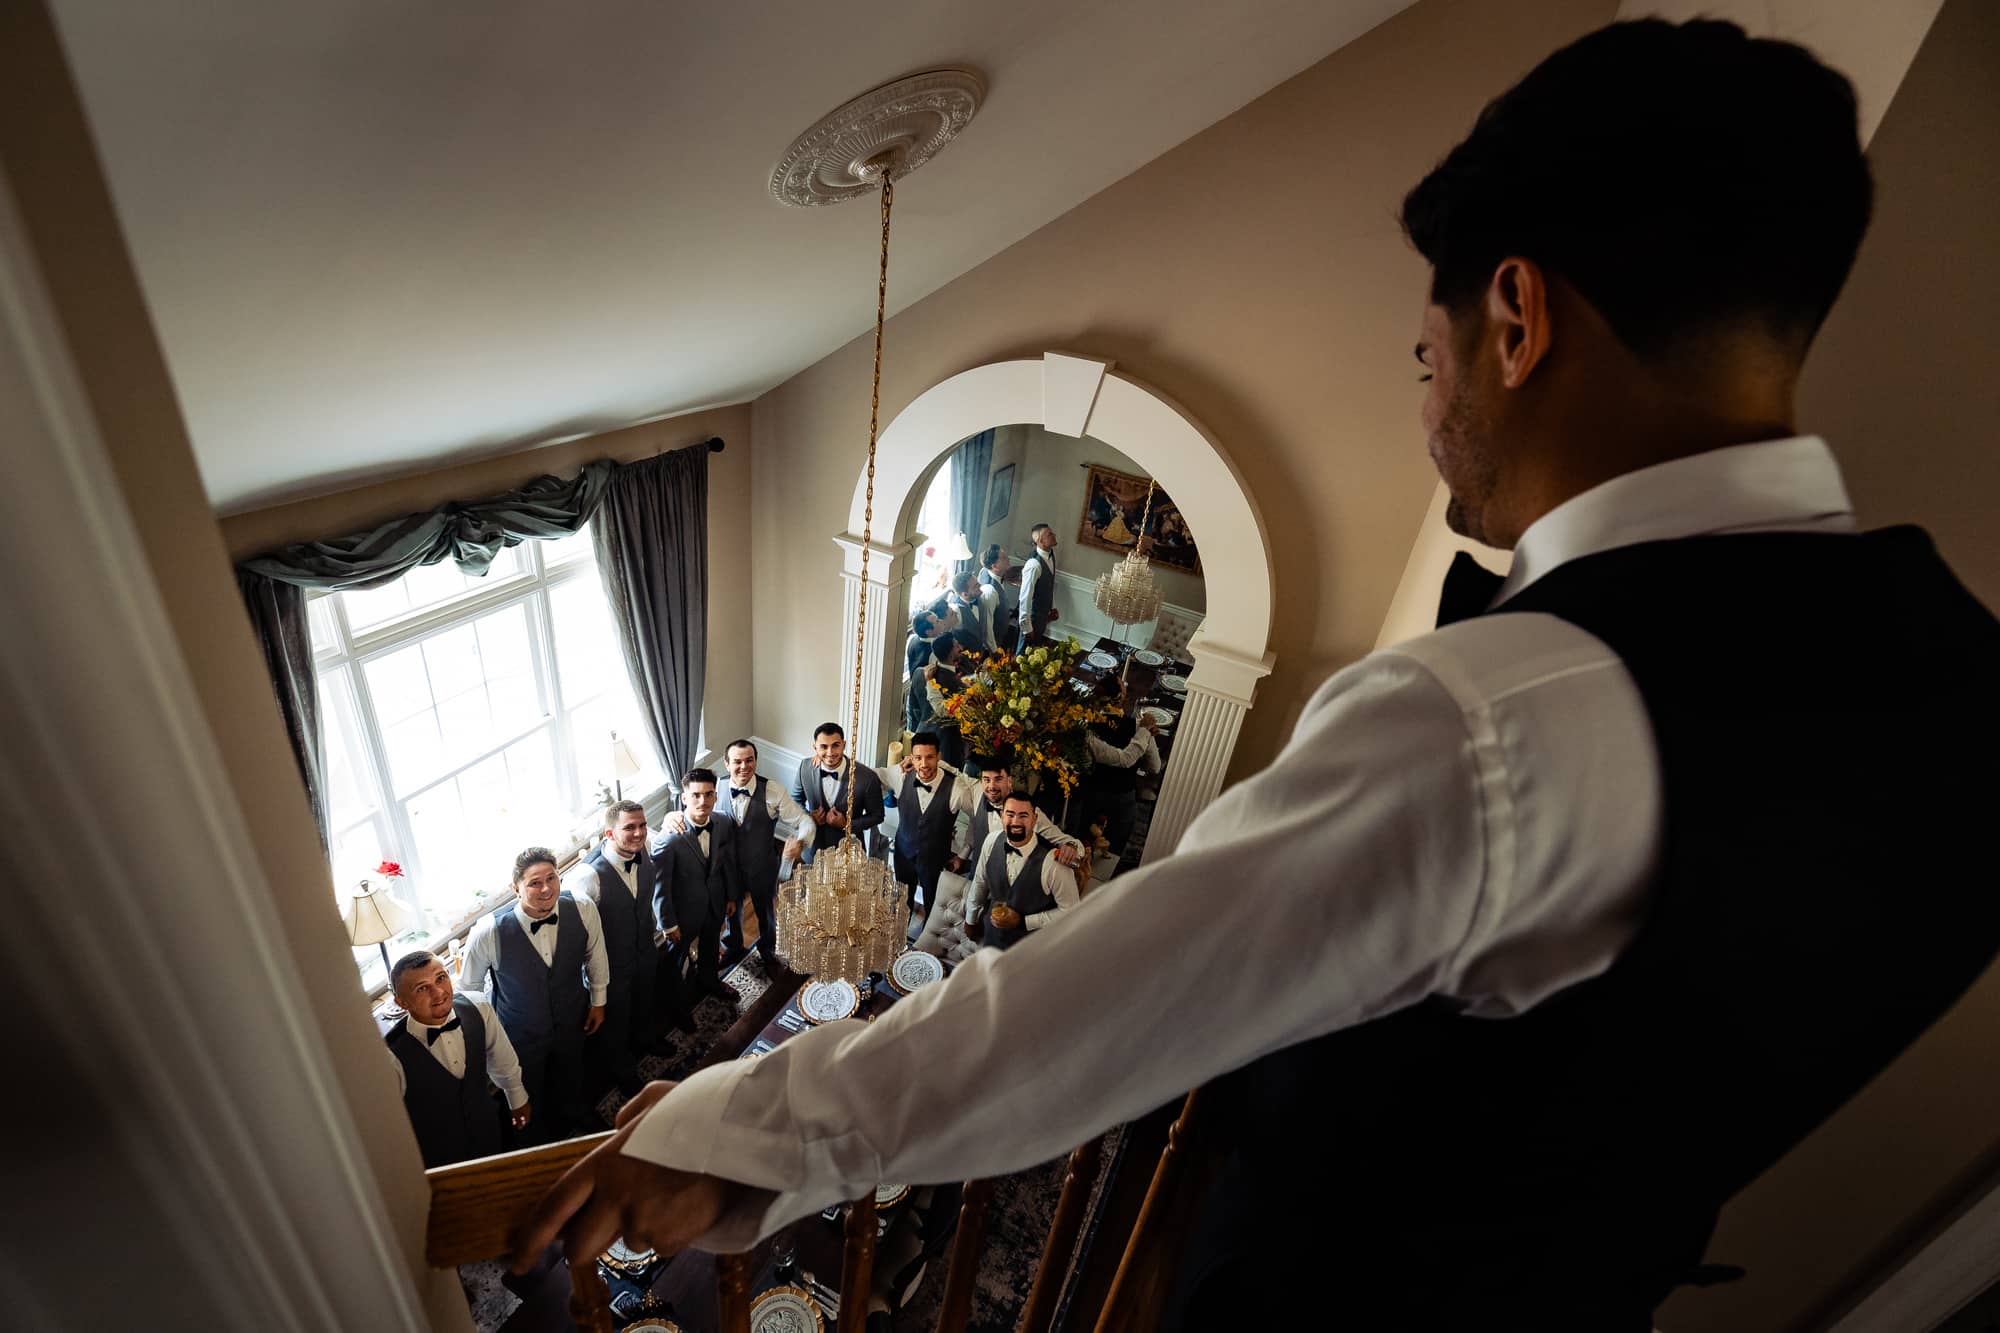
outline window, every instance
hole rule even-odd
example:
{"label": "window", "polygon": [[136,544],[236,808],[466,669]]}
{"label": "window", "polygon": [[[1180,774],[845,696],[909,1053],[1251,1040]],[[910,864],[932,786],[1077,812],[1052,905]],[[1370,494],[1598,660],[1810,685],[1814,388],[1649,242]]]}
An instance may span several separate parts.
{"label": "window", "polygon": [[[571,537],[508,548],[482,577],[467,577],[449,562],[416,570],[390,584],[366,591],[308,595],[309,623],[318,671],[334,881],[342,895],[383,860],[398,861],[406,875],[392,886],[417,917],[417,926],[390,946],[390,953],[442,943],[485,903],[503,899],[513,858],[524,847],[547,844],[561,855],[595,810],[599,787],[613,787],[612,733],[624,738],[642,771],[623,780],[628,794],[649,792],[663,781],[633,697],[587,529]],[[365,986],[383,981],[380,951],[372,946],[354,952]]]}
{"label": "window", "polygon": [[934,474],[919,512],[918,527],[927,543],[917,551],[917,566],[911,581],[911,614],[946,595],[954,563],[943,554],[956,528],[956,517],[950,506],[954,460],[948,456]]}

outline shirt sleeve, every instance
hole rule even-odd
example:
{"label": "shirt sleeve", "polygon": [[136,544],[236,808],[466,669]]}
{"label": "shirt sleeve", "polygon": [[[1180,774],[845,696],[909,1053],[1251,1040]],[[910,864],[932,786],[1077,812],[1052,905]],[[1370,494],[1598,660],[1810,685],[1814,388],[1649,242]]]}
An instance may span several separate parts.
{"label": "shirt sleeve", "polygon": [[[927,1182],[999,1176],[1049,1159],[1220,1074],[1276,1049],[1403,1008],[1448,985],[1489,883],[1489,839],[1513,840],[1506,803],[1492,798],[1510,786],[1491,727],[1474,730],[1456,696],[1415,658],[1380,652],[1333,677],[1308,704],[1291,741],[1271,766],[1222,793],[1187,829],[1174,855],[1110,881],[1069,912],[1063,930],[1038,932],[1008,950],[978,950],[942,985],[922,988],[872,1023],[833,1023],[791,1039],[760,1059],[714,1066],[694,1074],[639,1122],[623,1151],[660,1165],[732,1179],[752,1188],[696,1245],[718,1253],[741,1250],[793,1220],[885,1180]],[[1215,885],[1230,885],[1232,930],[1193,929],[1213,919]],[[1171,968],[1105,967],[1117,959],[1175,959]],[[1244,956],[1287,958],[1283,969],[1245,968]],[[1135,1039],[1158,1029],[1176,1032],[1173,1043]],[[1079,1089],[1079,1095],[1048,1099],[1047,1087]],[[983,897],[975,872],[967,909]]]}
{"label": "shirt sleeve", "polygon": [[385,1054],[394,1068],[398,1085],[399,1096],[407,1093],[407,1076],[401,1060],[385,1044],[383,1048]]}
{"label": "shirt sleeve", "polygon": [[562,887],[578,899],[587,898],[594,904],[599,902],[602,888],[598,875],[588,862],[580,860],[563,880]]}
{"label": "shirt sleeve", "polygon": [[1056,900],[1056,907],[1047,911],[1027,915],[1024,919],[1025,928],[1031,932],[1043,929],[1080,903],[1081,899],[1074,872],[1050,856],[1044,856],[1041,875],[1043,886]]}
{"label": "shirt sleeve", "polygon": [[1146,741],[1151,735],[1144,727],[1137,729],[1133,739],[1122,748],[1115,748],[1095,733],[1088,733],[1087,738],[1088,746],[1093,759],[1098,763],[1117,768],[1128,768],[1134,766],[1146,751]]}
{"label": "shirt sleeve", "polygon": [[497,947],[492,917],[481,918],[469,934],[461,963],[459,989],[489,991],[488,974],[497,967]]}
{"label": "shirt sleeve", "polygon": [[573,900],[585,927],[586,943],[585,971],[589,986],[591,1007],[599,1007],[606,1003],[609,975],[608,959],[604,948],[600,918],[594,900],[585,898]]}
{"label": "shirt sleeve", "polygon": [[1158,748],[1157,736],[1152,730],[1142,727],[1137,735],[1144,742],[1144,751],[1139,764],[1142,771],[1148,774],[1158,774],[1163,769],[1163,761]]}
{"label": "shirt sleeve", "polygon": [[802,840],[810,836],[812,827],[810,819],[802,807],[776,783],[766,782],[767,812],[773,820],[783,828],[789,826],[785,836]]}
{"label": "shirt sleeve", "polygon": [[486,1068],[489,1080],[505,1094],[510,1109],[517,1109],[528,1100],[522,1073],[516,1052],[506,1031],[488,1001],[478,997],[468,996],[483,1020],[486,1036]]}

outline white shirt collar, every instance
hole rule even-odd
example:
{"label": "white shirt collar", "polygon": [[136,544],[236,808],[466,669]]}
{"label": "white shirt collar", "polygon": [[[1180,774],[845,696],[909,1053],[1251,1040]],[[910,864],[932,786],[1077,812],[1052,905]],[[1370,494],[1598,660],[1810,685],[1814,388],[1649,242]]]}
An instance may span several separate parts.
{"label": "white shirt collar", "polygon": [[635,862],[646,855],[644,846],[629,858],[618,849],[611,838],[602,839],[602,855],[611,866],[622,873],[625,861],[630,860]]}
{"label": "white shirt collar", "polygon": [[[413,1014],[406,1013],[405,1022],[406,1028],[410,1034],[419,1040],[428,1042],[427,1034],[430,1030],[429,1026],[416,1019]],[[453,1021],[458,1016],[455,1005],[450,1016],[437,1026],[441,1027]]]}
{"label": "white shirt collar", "polygon": [[[515,915],[524,929],[531,928],[537,920],[526,911],[524,900],[517,899],[515,910]],[[556,904],[547,917],[539,919],[546,921],[559,921],[561,901],[559,896]],[[534,932],[530,931],[531,937]]]}
{"label": "white shirt collar", "polygon": [[1617,476],[1560,504],[1529,526],[1515,547],[1511,568],[1494,603],[1504,600],[1560,565],[1589,554],[1646,542],[1737,531],[1793,529],[1852,533],[1856,525],[1839,468],[1825,442],[1817,436],[1801,436],[1716,449]]}

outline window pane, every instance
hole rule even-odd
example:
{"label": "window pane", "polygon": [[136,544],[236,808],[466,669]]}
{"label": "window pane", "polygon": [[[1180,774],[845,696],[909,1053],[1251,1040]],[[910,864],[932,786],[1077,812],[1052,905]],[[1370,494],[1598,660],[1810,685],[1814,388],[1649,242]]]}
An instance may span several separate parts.
{"label": "window pane", "polygon": [[359,632],[416,611],[426,609],[491,586],[495,580],[504,580],[520,574],[525,566],[517,548],[505,548],[496,557],[483,577],[465,576],[450,559],[414,569],[400,579],[379,589],[340,593],[351,629]]}
{"label": "window pane", "polygon": [[432,635],[411,646],[369,660],[364,668],[379,718],[396,791],[405,792],[431,782],[444,771],[463,764],[534,725],[545,714],[536,685],[526,606],[516,604]]}
{"label": "window pane", "polygon": [[443,930],[484,898],[505,893],[514,855],[528,846],[560,843],[571,819],[558,796],[554,778],[550,729],[545,728],[411,799],[406,807],[423,870],[416,894],[434,930]]}
{"label": "window pane", "polygon": [[[633,796],[652,791],[666,781],[629,691],[621,691],[600,697],[570,711],[571,758],[580,791],[587,805],[595,802],[596,789],[616,790],[621,781],[626,795]],[[641,771],[620,777],[617,773],[612,758],[612,736],[614,732],[624,740]]]}
{"label": "window pane", "polygon": [[342,828],[370,815],[376,810],[371,778],[362,757],[363,749],[349,699],[345,667],[319,672],[318,693],[325,773],[325,791],[331,825]]}
{"label": "window pane", "polygon": [[567,580],[549,591],[563,703],[569,707],[617,688],[630,689],[621,649],[600,582],[596,578],[582,577]]}
{"label": "window pane", "polygon": [[339,650],[338,636],[333,615],[333,602],[330,596],[308,597],[306,604],[309,639],[316,655]]}
{"label": "window pane", "polygon": [[539,545],[545,568],[552,568],[582,560],[594,559],[594,549],[591,525],[587,523],[573,535],[553,540],[543,541]]}

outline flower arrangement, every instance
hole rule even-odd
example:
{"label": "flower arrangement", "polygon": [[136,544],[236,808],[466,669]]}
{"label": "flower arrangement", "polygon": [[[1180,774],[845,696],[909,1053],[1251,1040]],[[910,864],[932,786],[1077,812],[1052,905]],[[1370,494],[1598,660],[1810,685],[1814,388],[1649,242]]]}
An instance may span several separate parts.
{"label": "flower arrangement", "polygon": [[1047,773],[1068,797],[1092,762],[1087,743],[1088,726],[1121,715],[1116,706],[1072,688],[1071,668],[1085,650],[1072,638],[1059,644],[1034,648],[1019,656],[1001,652],[972,656],[970,668],[962,673],[963,687],[946,693],[945,708],[973,752],[1008,757],[1018,773]]}
{"label": "flower arrangement", "polygon": [[402,878],[404,873],[399,863],[393,861],[385,860],[375,868],[375,873],[390,878]]}

